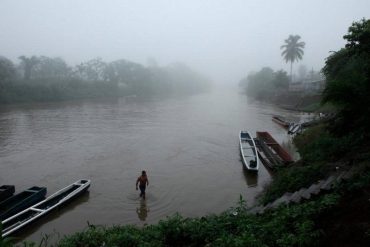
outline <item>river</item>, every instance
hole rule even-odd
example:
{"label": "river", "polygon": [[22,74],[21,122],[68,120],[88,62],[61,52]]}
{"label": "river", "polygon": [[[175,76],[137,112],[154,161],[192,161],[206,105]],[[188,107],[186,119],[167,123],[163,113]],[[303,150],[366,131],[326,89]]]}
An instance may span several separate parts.
{"label": "river", "polygon": [[[213,213],[218,213],[236,205],[240,194],[246,200],[248,205],[252,205],[256,196],[271,179],[271,175],[262,165],[256,177],[244,171],[240,158],[238,143],[238,133],[242,128],[254,132],[260,130],[269,131],[278,141],[288,143],[289,139],[285,130],[271,121],[271,115],[278,114],[299,120],[302,116],[297,113],[286,111],[271,105],[248,101],[247,97],[236,90],[223,89],[188,97],[143,100],[136,98],[123,98],[111,100],[95,100],[9,106],[0,106],[0,184],[15,184],[17,193],[34,185],[47,187],[49,195],[75,181],[82,178],[91,179],[92,183],[89,192],[61,209],[48,215],[16,235],[21,239],[40,241],[42,234],[52,234],[56,232],[62,235],[85,229],[88,224],[101,225],[133,224],[140,225],[155,223],[177,212],[188,217],[195,217]],[[135,190],[135,183],[142,170],[147,171],[150,184],[147,190],[147,201],[140,200],[138,191]]]}

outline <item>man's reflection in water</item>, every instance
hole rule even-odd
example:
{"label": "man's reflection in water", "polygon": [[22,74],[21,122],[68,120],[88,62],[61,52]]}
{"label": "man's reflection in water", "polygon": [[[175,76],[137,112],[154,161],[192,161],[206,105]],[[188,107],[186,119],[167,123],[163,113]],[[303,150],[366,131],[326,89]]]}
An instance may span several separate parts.
{"label": "man's reflection in water", "polygon": [[149,209],[148,209],[146,204],[146,200],[140,200],[140,207],[136,209],[136,211],[140,220],[143,221],[145,221],[147,217],[147,215],[149,211]]}

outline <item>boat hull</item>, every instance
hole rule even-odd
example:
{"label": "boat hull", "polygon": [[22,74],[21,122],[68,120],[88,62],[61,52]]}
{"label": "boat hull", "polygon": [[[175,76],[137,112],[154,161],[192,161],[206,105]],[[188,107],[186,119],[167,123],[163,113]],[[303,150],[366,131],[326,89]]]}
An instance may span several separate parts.
{"label": "boat hull", "polygon": [[253,138],[248,131],[241,131],[239,135],[240,152],[243,164],[247,170],[257,172],[259,169],[259,160],[255,143]]}
{"label": "boat hull", "polygon": [[287,129],[289,128],[290,123],[282,119],[281,117],[277,116],[273,116],[272,118],[272,122],[273,121],[283,127]]}
{"label": "boat hull", "polygon": [[40,187],[34,186],[24,191],[12,196],[0,203],[0,220],[3,220],[29,207],[39,202],[44,199],[47,191],[48,190],[44,187]]}
{"label": "boat hull", "polygon": [[82,179],[56,192],[42,201],[3,221],[2,222],[3,228],[2,232],[2,236],[5,237],[17,231],[35,221],[41,217],[47,214],[53,210],[67,203],[88,190],[89,186],[90,188],[91,181],[86,179]]}
{"label": "boat hull", "polygon": [[269,132],[263,132],[257,131],[259,132],[256,132],[257,137],[259,140],[264,142],[268,146],[279,156],[282,161],[286,164],[294,162],[293,158],[291,156],[275,139],[271,136]]}

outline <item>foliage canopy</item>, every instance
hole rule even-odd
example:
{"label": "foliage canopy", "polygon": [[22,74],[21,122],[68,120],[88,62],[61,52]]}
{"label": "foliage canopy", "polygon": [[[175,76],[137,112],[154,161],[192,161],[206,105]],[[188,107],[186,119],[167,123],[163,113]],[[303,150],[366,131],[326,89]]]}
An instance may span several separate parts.
{"label": "foliage canopy", "polygon": [[246,87],[247,95],[254,97],[258,99],[262,99],[269,98],[282,91],[284,91],[288,88],[289,84],[289,79],[286,72],[282,70],[277,71],[273,71],[270,67],[264,67],[259,71],[255,73],[251,73],[245,78],[241,80],[240,84]]}
{"label": "foliage canopy", "polygon": [[209,80],[184,64],[179,63],[164,67],[147,67],[127,60],[121,59],[107,63],[100,58],[95,58],[73,67],[69,66],[64,60],[58,57],[54,58],[43,56],[38,57],[34,56],[30,57],[22,56],[19,57],[20,63],[16,66],[8,59],[0,56],[0,103],[16,103],[65,100],[74,99],[105,97],[116,97],[128,95],[133,95],[145,97],[175,94],[193,94],[205,91],[209,85]]}
{"label": "foliage canopy", "polygon": [[370,125],[370,99],[369,95],[370,91],[370,20],[363,19],[359,22],[355,22],[348,30],[348,34],[343,37],[348,41],[345,47],[329,56],[326,61],[323,71],[327,80],[327,84],[323,96],[323,103],[329,102],[335,105],[338,110],[336,121],[332,129],[334,134],[343,135],[349,132],[354,132],[359,133],[359,136],[364,138],[369,135]]}

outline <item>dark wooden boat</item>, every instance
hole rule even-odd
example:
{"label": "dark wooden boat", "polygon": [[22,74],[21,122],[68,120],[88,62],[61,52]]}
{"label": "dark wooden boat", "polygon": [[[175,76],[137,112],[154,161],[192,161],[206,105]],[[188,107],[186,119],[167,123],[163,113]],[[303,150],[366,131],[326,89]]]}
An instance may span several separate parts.
{"label": "dark wooden boat", "polygon": [[17,214],[10,217],[1,222],[3,227],[2,233],[2,237],[5,237],[15,232],[41,217],[60,206],[64,204],[86,191],[90,187],[91,181],[86,179],[82,179],[77,181],[66,187],[56,192],[42,201],[22,211]]}
{"label": "dark wooden boat", "polygon": [[48,190],[44,187],[40,187],[34,186],[24,191],[12,196],[0,203],[0,220],[3,220],[29,207],[44,199],[47,191]]}
{"label": "dark wooden boat", "polygon": [[271,169],[274,169],[283,165],[283,163],[280,157],[262,140],[261,142],[259,138],[254,138],[256,146],[257,146],[258,154],[259,158],[265,166],[266,166]]}
{"label": "dark wooden boat", "polygon": [[1,186],[0,187],[0,202],[1,202],[10,197],[14,194],[15,190],[15,187],[12,185],[3,185]]}
{"label": "dark wooden boat", "polygon": [[259,160],[255,143],[253,138],[248,131],[240,131],[239,138],[240,147],[240,151],[242,158],[243,163],[245,166],[247,170],[254,171],[258,171],[259,167]]}
{"label": "dark wooden boat", "polygon": [[256,132],[257,138],[261,141],[262,141],[274,151],[281,159],[284,163],[290,163],[294,161],[290,154],[271,136],[269,132],[262,132],[258,131],[260,132]]}
{"label": "dark wooden boat", "polygon": [[282,117],[278,116],[274,116],[272,117],[272,121],[273,121],[281,126],[285,128],[289,128],[290,123],[283,119]]}

